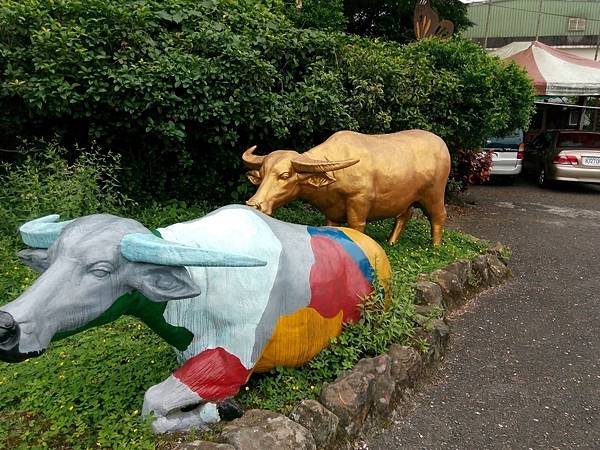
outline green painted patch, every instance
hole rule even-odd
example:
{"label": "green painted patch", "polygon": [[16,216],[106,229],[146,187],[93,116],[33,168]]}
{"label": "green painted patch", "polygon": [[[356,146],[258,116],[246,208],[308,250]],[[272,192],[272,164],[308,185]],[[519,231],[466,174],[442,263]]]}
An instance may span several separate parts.
{"label": "green painted patch", "polygon": [[91,328],[107,324],[114,321],[123,315],[130,315],[139,318],[170,345],[181,351],[185,350],[189,345],[193,338],[193,333],[186,328],[172,325],[167,322],[164,318],[164,311],[168,302],[153,302],[137,291],[133,291],[118,298],[112,306],[100,316],[82,327],[70,331],[57,333],[54,337],[53,341],[59,340]]}

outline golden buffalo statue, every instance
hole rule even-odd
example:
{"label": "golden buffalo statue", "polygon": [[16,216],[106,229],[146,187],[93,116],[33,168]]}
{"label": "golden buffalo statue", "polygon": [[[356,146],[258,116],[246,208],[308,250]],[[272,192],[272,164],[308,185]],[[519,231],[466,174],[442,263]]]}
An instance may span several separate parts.
{"label": "golden buffalo statue", "polygon": [[306,200],[325,214],[328,226],[338,226],[347,222],[350,227],[363,232],[367,220],[395,217],[396,221],[388,242],[394,245],[411,215],[413,206],[420,206],[429,218],[431,225],[432,241],[435,246],[441,244],[443,227],[446,217],[444,199],[445,189],[450,169],[450,157],[446,144],[439,136],[423,130],[408,130],[390,134],[368,135],[350,131],[341,131],[334,134],[323,143],[301,154],[290,150],[277,150],[266,156],[253,155],[256,146],[247,149],[242,156],[245,165],[251,169],[246,175],[253,184],[259,186],[257,192],[246,204],[267,214],[298,197]]}

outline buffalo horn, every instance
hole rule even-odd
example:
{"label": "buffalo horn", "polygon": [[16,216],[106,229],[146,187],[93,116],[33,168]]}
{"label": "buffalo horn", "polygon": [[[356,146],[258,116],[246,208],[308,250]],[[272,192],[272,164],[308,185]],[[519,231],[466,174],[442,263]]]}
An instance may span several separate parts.
{"label": "buffalo horn", "polygon": [[30,247],[35,248],[41,248],[46,249],[50,247],[59,236],[66,225],[70,224],[74,220],[59,222],[56,221],[61,217],[57,214],[53,214],[32,220],[22,225],[19,229],[21,236],[23,242]]}
{"label": "buffalo horn", "polygon": [[124,236],[121,241],[120,246],[121,253],[128,261],[135,262],[150,263],[159,265],[178,266],[228,267],[249,267],[266,266],[266,261],[251,257],[225,252],[210,250],[205,250],[168,241],[151,234],[137,233],[132,233]]}
{"label": "buffalo horn", "polygon": [[243,153],[242,158],[246,166],[251,169],[260,169],[263,163],[265,156],[259,156],[252,154],[257,147],[256,145],[249,148]]}
{"label": "buffalo horn", "polygon": [[334,171],[346,168],[359,162],[360,160],[331,161],[315,160],[302,155],[301,157],[291,161],[295,170],[300,173],[320,173]]}

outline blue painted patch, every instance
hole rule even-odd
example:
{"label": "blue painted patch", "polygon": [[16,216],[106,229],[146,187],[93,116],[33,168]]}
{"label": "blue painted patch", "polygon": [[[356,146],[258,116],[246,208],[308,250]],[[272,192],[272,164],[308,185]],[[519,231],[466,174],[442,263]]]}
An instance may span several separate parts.
{"label": "blue painted patch", "polygon": [[121,253],[128,261],[149,263],[172,266],[230,267],[252,267],[265,266],[267,262],[260,259],[228,252],[208,250],[168,241],[154,234],[138,233],[131,233],[126,235],[121,239],[120,246]]}
{"label": "blue painted patch", "polygon": [[312,227],[308,226],[307,229],[311,236],[323,236],[331,239],[339,243],[352,258],[358,266],[361,272],[370,283],[373,284],[375,277],[375,271],[368,258],[357,244],[347,235],[341,230],[330,227]]}

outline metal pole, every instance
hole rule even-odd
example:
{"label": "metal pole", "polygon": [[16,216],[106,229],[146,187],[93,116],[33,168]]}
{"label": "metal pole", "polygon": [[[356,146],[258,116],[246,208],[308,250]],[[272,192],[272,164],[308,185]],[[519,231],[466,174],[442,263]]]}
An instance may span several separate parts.
{"label": "metal pole", "polygon": [[491,0],[488,0],[487,16],[485,26],[484,43],[483,45],[484,49],[487,49],[489,32],[489,26],[491,7]]}
{"label": "metal pole", "polygon": [[547,129],[548,108],[546,107],[543,108],[542,119],[541,130],[544,131]]}
{"label": "metal pole", "polygon": [[579,130],[583,130],[585,117],[586,113],[586,107],[588,97],[584,96],[580,96],[579,95],[577,104],[583,107],[582,110],[581,108],[577,129]]}
{"label": "metal pole", "polygon": [[542,12],[543,0],[539,0],[538,16],[536,28],[536,32],[535,41],[538,41],[539,39],[539,33],[541,21]]}
{"label": "metal pole", "polygon": [[595,53],[594,60],[596,60],[598,59],[600,44],[600,29],[599,29],[597,37]]}

